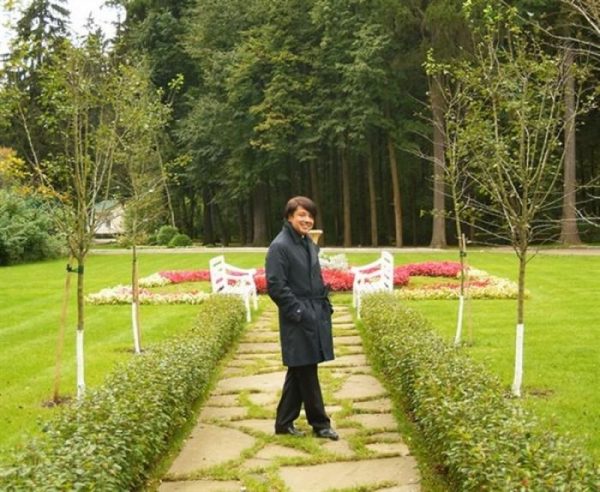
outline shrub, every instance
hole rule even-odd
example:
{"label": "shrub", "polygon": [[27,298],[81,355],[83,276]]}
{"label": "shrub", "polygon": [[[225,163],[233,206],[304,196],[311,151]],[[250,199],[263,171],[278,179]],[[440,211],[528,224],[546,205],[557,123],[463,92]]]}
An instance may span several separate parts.
{"label": "shrub", "polygon": [[172,435],[192,415],[194,403],[205,393],[218,362],[239,335],[244,324],[245,312],[242,302],[232,302],[229,296],[211,296],[201,307],[199,315],[192,332],[152,348],[142,355],[133,357],[129,362],[109,376],[100,388],[88,392],[81,402],[64,409],[58,417],[47,425],[44,436],[24,449],[14,453],[9,466],[0,467],[0,490],[34,490],[38,491],[63,490],[136,490],[142,485],[151,466],[165,450]]}
{"label": "shrub", "polygon": [[177,233],[179,234],[174,235],[172,239],[169,241],[168,246],[169,248],[180,247],[185,247],[190,246],[193,244],[191,239],[188,235],[181,233]]}
{"label": "shrub", "polygon": [[163,225],[158,231],[156,235],[156,244],[161,245],[167,246],[174,236],[179,232],[177,228],[173,226],[167,225]]}
{"label": "shrub", "polygon": [[577,491],[597,490],[600,483],[600,469],[567,439],[546,431],[523,409],[518,400],[506,398],[500,381],[456,348],[445,343],[430,327],[424,318],[401,304],[392,294],[378,294],[366,297],[361,312],[369,354],[373,357],[390,384],[392,393],[403,401],[415,420],[432,455],[442,463],[450,481],[460,490],[554,490]]}
{"label": "shrub", "polygon": [[57,257],[63,252],[64,244],[63,238],[56,231],[54,214],[48,202],[36,197],[25,197],[9,191],[0,190],[0,265],[5,265],[40,260]]}

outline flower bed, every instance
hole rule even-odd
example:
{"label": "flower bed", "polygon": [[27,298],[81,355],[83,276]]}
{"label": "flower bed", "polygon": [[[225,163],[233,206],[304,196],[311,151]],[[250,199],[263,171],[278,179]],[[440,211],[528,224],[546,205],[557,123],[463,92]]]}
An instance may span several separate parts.
{"label": "flower bed", "polygon": [[[193,291],[173,293],[157,293],[150,291],[146,288],[139,288],[139,300],[140,304],[150,304],[154,305],[169,304],[200,304],[210,295],[204,292]],[[101,305],[104,304],[130,304],[132,301],[132,291],[130,286],[117,285],[115,287],[103,289],[97,293],[91,294],[86,297],[86,301],[91,304]]]}
{"label": "flower bed", "polygon": [[[401,265],[394,268],[394,283],[396,295],[402,299],[420,300],[429,299],[456,299],[459,295],[459,285],[455,282],[441,282],[426,286],[410,287],[410,279],[417,276],[455,279],[459,277],[461,269],[460,263],[449,261],[436,261]],[[165,294],[154,293],[148,288],[180,283],[210,281],[210,270],[200,269],[198,270],[166,271],[156,273],[140,279],[140,303],[145,304],[171,304],[182,303],[197,304],[202,302],[208,294],[195,291]],[[480,299],[511,299],[517,297],[517,285],[511,281],[490,275],[483,271],[471,268],[466,286],[469,297]],[[352,290],[354,275],[347,265],[344,255],[337,255],[324,262],[322,270],[324,282],[332,292],[346,292]],[[131,287],[119,285],[87,296],[87,301],[93,304],[122,304],[131,302]],[[254,277],[258,293],[265,294],[267,290],[266,280],[264,268],[258,268]]]}

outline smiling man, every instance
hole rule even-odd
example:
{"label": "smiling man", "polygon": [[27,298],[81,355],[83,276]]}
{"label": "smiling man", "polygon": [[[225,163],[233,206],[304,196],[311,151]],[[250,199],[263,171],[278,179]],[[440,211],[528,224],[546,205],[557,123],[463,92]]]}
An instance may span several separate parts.
{"label": "smiling man", "polygon": [[313,226],[317,212],[316,205],[309,198],[298,196],[289,200],[285,207],[283,228],[270,245],[266,260],[266,273],[268,294],[278,307],[281,348],[283,363],[288,368],[276,416],[275,433],[301,436],[305,434],[294,426],[294,422],[299,416],[303,404],[307,420],[317,437],[338,440],[338,435],[331,427],[330,419],[325,410],[318,375],[318,363],[334,359],[331,316],[333,312],[323,280],[318,257],[318,248],[308,235]]}

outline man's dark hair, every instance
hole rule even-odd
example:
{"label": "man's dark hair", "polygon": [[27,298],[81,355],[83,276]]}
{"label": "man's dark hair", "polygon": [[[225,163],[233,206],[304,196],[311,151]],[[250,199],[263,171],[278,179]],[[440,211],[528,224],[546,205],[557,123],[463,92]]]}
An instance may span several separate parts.
{"label": "man's dark hair", "polygon": [[302,196],[297,196],[288,200],[284,210],[284,218],[287,219],[294,214],[297,209],[301,207],[308,211],[312,215],[313,219],[316,219],[317,213],[317,208],[314,202],[310,199],[306,197]]}

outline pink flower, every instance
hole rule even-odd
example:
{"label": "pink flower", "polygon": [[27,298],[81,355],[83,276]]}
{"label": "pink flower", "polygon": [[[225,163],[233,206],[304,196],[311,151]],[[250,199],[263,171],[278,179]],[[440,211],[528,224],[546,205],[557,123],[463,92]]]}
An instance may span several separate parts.
{"label": "pink flower", "polygon": [[206,281],[210,280],[210,272],[207,270],[192,270],[188,271],[166,271],[160,272],[160,275],[168,279],[173,283],[193,282],[202,281]]}

